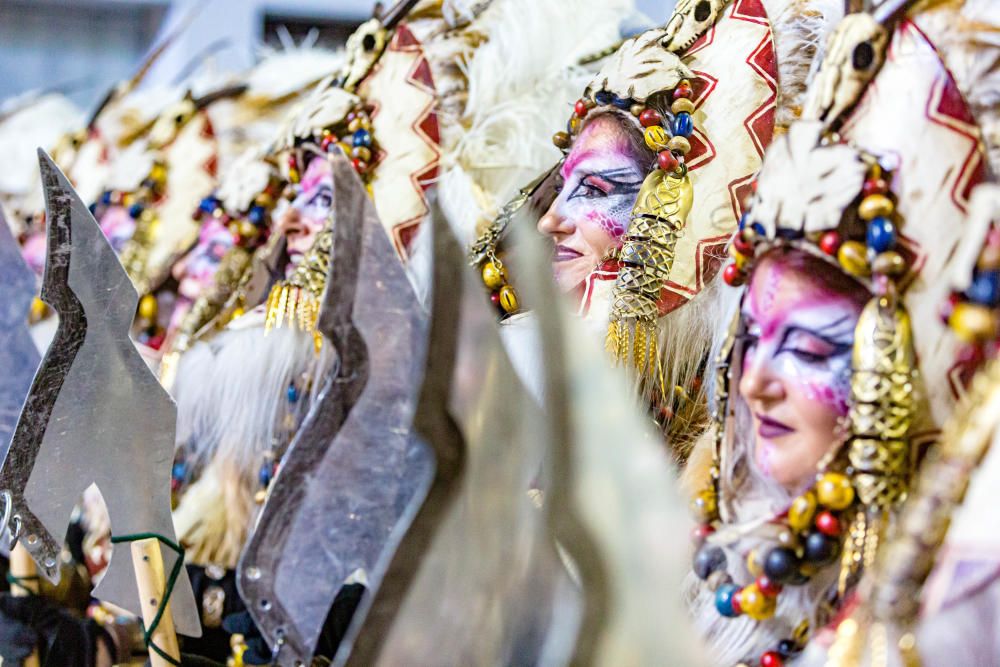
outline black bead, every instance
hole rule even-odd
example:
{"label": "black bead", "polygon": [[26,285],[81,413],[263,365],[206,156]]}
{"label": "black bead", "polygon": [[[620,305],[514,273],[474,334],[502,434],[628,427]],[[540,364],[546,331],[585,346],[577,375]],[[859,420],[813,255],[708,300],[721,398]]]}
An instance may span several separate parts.
{"label": "black bead", "polygon": [[700,579],[705,580],[713,573],[725,567],[727,559],[722,549],[716,546],[704,545],[698,551],[694,560],[693,569],[695,573]]}
{"label": "black bead", "polygon": [[797,653],[799,649],[797,645],[793,640],[786,639],[780,641],[778,645],[777,650],[784,658],[788,658]]}
{"label": "black bead", "polygon": [[783,547],[777,547],[768,552],[765,558],[763,569],[768,578],[778,583],[783,584],[788,583],[795,574],[797,574],[799,564],[794,552],[790,549]]}
{"label": "black bead", "polygon": [[816,531],[809,533],[804,543],[804,558],[809,562],[818,565],[822,565],[831,562],[838,556],[840,548],[839,540]]}

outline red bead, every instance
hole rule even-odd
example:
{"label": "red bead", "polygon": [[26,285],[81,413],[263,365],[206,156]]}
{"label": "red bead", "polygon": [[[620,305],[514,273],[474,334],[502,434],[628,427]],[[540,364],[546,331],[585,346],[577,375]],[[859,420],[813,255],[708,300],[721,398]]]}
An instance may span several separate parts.
{"label": "red bead", "polygon": [[815,518],[815,525],[818,531],[826,535],[834,537],[838,536],[841,531],[841,525],[839,519],[832,513],[828,511],[821,511]]}
{"label": "red bead", "polygon": [[659,168],[669,173],[675,171],[680,165],[679,161],[670,150],[666,150],[659,153],[657,159]]}
{"label": "red bead", "polygon": [[742,592],[742,588],[734,593],[731,599],[731,605],[733,610],[736,615],[739,615],[743,613],[741,606],[741,602],[740,593]]}
{"label": "red bead", "polygon": [[586,103],[581,99],[575,103],[574,108],[575,113],[578,117],[582,118],[586,116],[588,109]]}
{"label": "red bead", "polygon": [[490,297],[491,303],[496,306],[500,306],[500,297],[499,292],[491,292]]}
{"label": "red bead", "polygon": [[359,174],[363,173],[367,170],[369,165],[364,161],[357,158],[353,158],[351,163],[354,168]]}
{"label": "red bead", "polygon": [[748,257],[752,257],[754,253],[754,248],[752,244],[748,242],[741,231],[737,231],[733,238],[733,244],[736,250],[741,254]]}
{"label": "red bead", "polygon": [[723,279],[726,283],[728,285],[735,287],[741,286],[745,280],[745,276],[734,263],[731,263],[726,266],[723,271]]}
{"label": "red bead", "polygon": [[639,122],[644,127],[648,127],[658,125],[662,125],[662,117],[659,112],[651,108],[646,108],[639,114]]}
{"label": "red bead", "polygon": [[330,136],[325,136],[321,141],[321,147],[323,151],[328,151],[331,145],[335,145],[336,141]]}
{"label": "red bead", "polygon": [[688,86],[678,86],[673,92],[673,99],[686,98],[690,98],[692,95],[692,89]]}
{"label": "red bead", "polygon": [[873,194],[885,194],[888,190],[888,185],[885,180],[881,178],[871,179],[866,180],[863,186],[863,194],[866,196]]}
{"label": "red bead", "polygon": [[774,651],[768,651],[761,656],[760,663],[761,667],[783,667],[784,663],[782,658],[778,652]]}
{"label": "red bead", "polygon": [[756,581],[757,586],[763,595],[770,597],[775,597],[782,591],[782,586],[776,582],[773,581],[765,575],[761,574]]}
{"label": "red bead", "polygon": [[819,245],[821,250],[826,254],[832,256],[836,256],[842,242],[839,234],[834,231],[828,231],[822,235]]}
{"label": "red bead", "polygon": [[692,541],[699,546],[706,540],[708,536],[715,532],[715,528],[707,524],[701,524],[692,529]]}
{"label": "red bead", "polygon": [[297,161],[295,157],[296,156],[289,156],[288,160],[288,164],[289,168],[293,169],[297,168]]}

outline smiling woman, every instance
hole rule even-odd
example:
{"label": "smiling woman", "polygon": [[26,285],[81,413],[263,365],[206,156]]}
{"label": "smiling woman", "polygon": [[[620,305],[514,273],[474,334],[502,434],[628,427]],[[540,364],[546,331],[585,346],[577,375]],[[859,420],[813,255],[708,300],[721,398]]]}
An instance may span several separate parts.
{"label": "smiling woman", "polygon": [[654,160],[653,153],[638,140],[639,135],[632,122],[612,111],[593,116],[585,126],[560,169],[558,180],[559,194],[537,224],[539,231],[550,238],[554,244],[553,271],[559,288],[565,293],[582,288],[586,277],[605,260],[611,258],[627,228],[640,187]]}

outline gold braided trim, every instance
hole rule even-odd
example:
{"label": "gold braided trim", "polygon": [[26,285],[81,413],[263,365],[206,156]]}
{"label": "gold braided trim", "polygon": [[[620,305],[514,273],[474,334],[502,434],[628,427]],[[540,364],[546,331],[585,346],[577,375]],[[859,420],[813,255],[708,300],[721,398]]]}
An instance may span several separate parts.
{"label": "gold braided trim", "polygon": [[664,283],[668,278],[674,262],[676,243],[684,230],[693,199],[692,183],[686,173],[675,174],[656,169],[647,176],[642,184],[618,258],[620,266],[614,290],[606,347],[617,363],[630,365],[645,389],[659,389],[660,396],[666,396],[664,371],[657,338],[658,303]]}

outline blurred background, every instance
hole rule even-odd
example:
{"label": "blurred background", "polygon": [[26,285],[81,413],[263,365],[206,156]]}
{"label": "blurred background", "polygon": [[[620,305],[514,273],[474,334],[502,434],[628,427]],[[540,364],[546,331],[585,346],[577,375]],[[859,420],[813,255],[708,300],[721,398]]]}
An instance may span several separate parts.
{"label": "blurred background", "polygon": [[[170,31],[196,5],[202,6],[192,26],[184,32],[179,44],[158,61],[147,82],[169,82],[184,77],[191,67],[210,53],[210,64],[225,72],[249,68],[262,45],[280,46],[284,30],[298,43],[315,27],[319,44],[335,48],[343,43],[356,26],[372,15],[375,0],[0,0],[0,103],[22,93],[42,89],[60,91],[85,110],[95,106],[110,85],[133,74],[134,68],[158,37]],[[655,22],[662,23],[669,15],[675,0],[635,0],[638,9]],[[537,0],[547,2],[574,0]]]}

